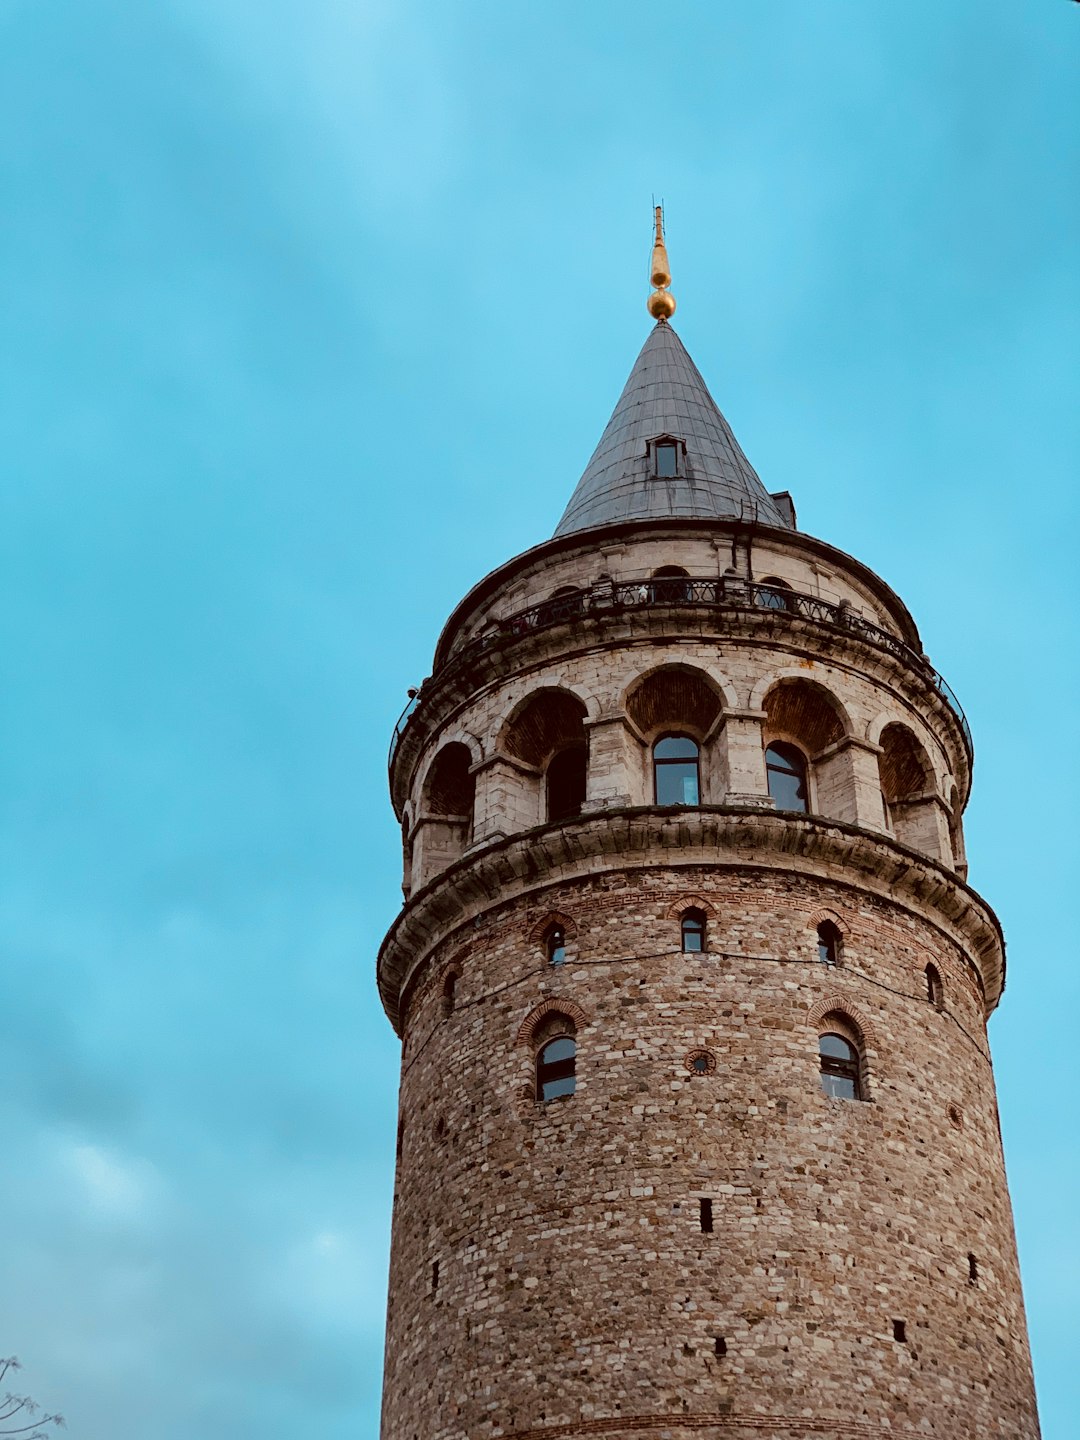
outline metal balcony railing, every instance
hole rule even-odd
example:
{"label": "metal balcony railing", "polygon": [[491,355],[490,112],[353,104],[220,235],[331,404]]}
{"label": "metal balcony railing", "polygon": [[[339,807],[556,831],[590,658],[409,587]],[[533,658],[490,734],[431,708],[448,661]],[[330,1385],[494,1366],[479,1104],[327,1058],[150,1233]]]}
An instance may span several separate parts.
{"label": "metal balcony railing", "polygon": [[[606,582],[554,596],[497,623],[452,654],[455,663],[509,641],[521,639],[558,624],[655,607],[672,607],[773,613],[778,620],[786,616],[851,634],[890,654],[925,678],[951,708],[961,729],[970,762],[973,758],[973,740],[963,709],[949,685],[926,658],[895,635],[863,617],[846,602],[835,603],[786,588],[749,582],[729,575],[723,578],[661,577],[635,582]],[[392,767],[398,744],[420,697],[414,694],[399,719],[391,741],[389,762]]]}

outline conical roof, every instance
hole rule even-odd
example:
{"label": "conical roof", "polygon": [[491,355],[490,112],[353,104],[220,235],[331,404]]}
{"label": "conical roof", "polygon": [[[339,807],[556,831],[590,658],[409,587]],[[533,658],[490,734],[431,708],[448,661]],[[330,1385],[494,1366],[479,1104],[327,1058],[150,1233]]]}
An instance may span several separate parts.
{"label": "conical roof", "polygon": [[[654,326],[640,352],[613,413],[555,532],[556,537],[582,530],[634,520],[669,518],[734,518],[783,527],[791,525],[749,463],[682,342],[666,320]],[[677,476],[661,479],[648,442],[667,435],[681,442]]]}

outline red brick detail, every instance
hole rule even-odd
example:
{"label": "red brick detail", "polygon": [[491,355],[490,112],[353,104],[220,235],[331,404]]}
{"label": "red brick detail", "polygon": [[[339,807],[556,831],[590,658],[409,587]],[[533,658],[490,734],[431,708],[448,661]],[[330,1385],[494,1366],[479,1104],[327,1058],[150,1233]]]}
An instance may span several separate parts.
{"label": "red brick detail", "polygon": [[865,1045],[870,1048],[876,1048],[876,1043],[873,1027],[859,1007],[841,992],[834,991],[821,999],[812,1006],[807,1015],[808,1023],[813,1027],[818,1027],[828,1014],[837,1012],[849,1019],[860,1031]]}
{"label": "red brick detail", "polygon": [[568,1016],[580,1030],[589,1024],[589,1018],[579,1005],[569,999],[547,999],[533,1008],[521,1023],[516,1038],[518,1044],[526,1045],[531,1043],[541,1023],[549,1014],[560,1014]]}
{"label": "red brick detail", "polygon": [[717,913],[713,904],[704,897],[698,894],[689,894],[675,900],[667,910],[667,919],[678,919],[688,909],[699,909],[706,915],[707,919],[715,919]]}
{"label": "red brick detail", "polygon": [[573,919],[565,913],[560,911],[550,911],[531,928],[528,938],[532,943],[539,944],[544,940],[549,930],[556,926],[561,926],[568,940],[576,937],[577,927]]}
{"label": "red brick detail", "polygon": [[808,925],[815,929],[820,925],[826,922],[830,922],[836,926],[842,937],[847,938],[848,928],[843,921],[840,915],[834,910],[826,908],[818,908],[811,912],[808,918]]}

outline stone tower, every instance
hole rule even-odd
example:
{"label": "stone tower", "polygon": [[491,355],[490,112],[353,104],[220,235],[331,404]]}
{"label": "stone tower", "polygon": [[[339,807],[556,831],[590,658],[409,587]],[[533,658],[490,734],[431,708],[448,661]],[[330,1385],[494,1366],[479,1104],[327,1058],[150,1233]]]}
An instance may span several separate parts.
{"label": "stone tower", "polygon": [[924,654],[914,622],[897,594],[857,560],[798,530],[790,495],[765,490],[669,322],[674,307],[658,225],[650,309],[657,320],[553,538],[503,565],[466,595],[443,629],[432,670],[394,735],[389,778],[404,841],[404,904],[379,953],[379,991],[403,1045],[382,1440],[641,1440],[823,1440],[1033,1440],[1039,1433],[986,1025],[1004,986],[1003,939],[994,913],[966,881],[961,819],[971,785],[972,741],[959,704]]}

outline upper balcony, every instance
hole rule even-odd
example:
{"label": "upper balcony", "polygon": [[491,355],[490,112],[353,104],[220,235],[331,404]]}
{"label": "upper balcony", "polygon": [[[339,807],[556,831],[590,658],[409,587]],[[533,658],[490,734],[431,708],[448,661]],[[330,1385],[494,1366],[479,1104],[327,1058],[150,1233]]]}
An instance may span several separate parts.
{"label": "upper balcony", "polygon": [[[491,624],[485,631],[456,649],[437,674],[467,669],[493,652],[512,647],[556,626],[619,619],[641,611],[690,610],[711,618],[718,631],[723,632],[725,619],[754,616],[780,623],[804,623],[832,635],[853,637],[901,662],[942,698],[957,723],[965,748],[970,773],[974,752],[970,728],[962,708],[951,688],[925,657],[894,634],[863,617],[850,603],[836,603],[780,585],[754,583],[732,573],[719,578],[698,578],[690,576],[656,576],[648,580],[606,581],[584,588],[570,589]],[[389,757],[391,773],[422,692],[412,695],[393,732]]]}

